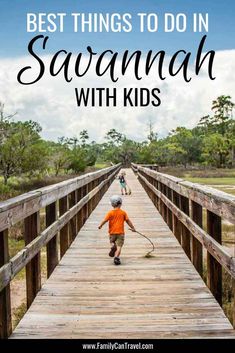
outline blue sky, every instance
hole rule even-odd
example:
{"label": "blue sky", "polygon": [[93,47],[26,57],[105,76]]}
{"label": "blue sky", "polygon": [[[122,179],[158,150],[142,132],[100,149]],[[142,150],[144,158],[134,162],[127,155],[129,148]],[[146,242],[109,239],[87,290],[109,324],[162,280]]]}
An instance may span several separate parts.
{"label": "blue sky", "polygon": [[[54,140],[61,136],[71,137],[78,134],[82,129],[87,129],[91,138],[97,141],[102,141],[106,132],[114,127],[128,136],[141,141],[146,138],[147,132],[146,127],[150,118],[159,136],[165,136],[170,130],[180,126],[192,127],[196,125],[201,117],[211,113],[211,102],[221,94],[230,95],[235,101],[235,0],[90,0],[0,0],[0,102],[5,103],[5,109],[8,114],[17,112],[15,119],[24,121],[31,119],[40,123],[43,137]],[[46,50],[42,54],[52,54],[62,49],[73,52],[76,58],[76,53],[86,53],[86,48],[89,44],[95,52],[100,53],[108,48],[119,53],[119,66],[122,52],[127,48],[131,52],[139,48],[142,52],[165,50],[169,57],[176,51],[182,49],[192,52],[193,59],[199,43],[204,33],[193,33],[191,29],[191,19],[193,13],[209,13],[209,29],[208,36],[204,50],[216,50],[216,56],[214,68],[216,80],[211,81],[205,73],[195,76],[192,60],[189,68],[190,74],[194,77],[190,83],[185,83],[180,77],[168,78],[164,81],[159,82],[156,74],[152,74],[138,82],[134,79],[134,75],[132,71],[116,83],[120,98],[124,87],[152,88],[158,86],[161,90],[161,107],[124,107],[122,103],[117,107],[77,107],[74,94],[74,87],[113,87],[112,83],[108,76],[97,77],[94,70],[82,78],[77,78],[68,84],[64,82],[62,74],[54,78],[50,76],[48,71],[51,55],[44,55],[43,59],[46,66],[45,74],[42,80],[36,84],[28,86],[20,85],[17,81],[17,75],[22,66],[31,65],[36,69],[34,60],[27,52],[28,43],[37,33],[26,33],[26,16],[27,12],[64,13],[131,13],[133,18],[133,31],[129,33],[73,33],[71,28],[72,20],[66,19],[64,33],[47,34],[50,38]],[[186,14],[188,21],[188,30],[183,33],[165,33],[162,29],[162,17],[166,12]],[[159,31],[155,33],[140,33],[137,26],[136,16],[137,12],[157,13],[159,17]],[[39,45],[36,52],[40,52]]]}
{"label": "blue sky", "polygon": [[[41,12],[50,13],[65,12],[69,14],[72,12],[93,12],[111,13],[116,12],[123,13],[128,12],[133,15],[133,31],[129,33],[73,33],[71,30],[71,21],[67,19],[64,33],[57,33],[49,34],[50,38],[50,48],[47,49],[52,52],[61,49],[70,50],[74,52],[84,49],[88,44],[92,46],[94,50],[101,51],[108,48],[113,50],[138,49],[145,51],[150,50],[165,49],[168,53],[172,53],[179,49],[193,50],[197,46],[202,34],[198,33],[194,33],[189,29],[184,33],[164,33],[162,30],[161,14],[165,12],[178,13],[186,13],[188,21],[188,28],[190,28],[191,22],[191,14],[195,12],[209,13],[209,30],[207,44],[207,49],[223,50],[226,49],[235,49],[235,43],[234,37],[235,29],[235,23],[234,19],[235,11],[235,0],[229,0],[141,0],[49,0],[45,1],[39,0],[0,0],[0,21],[1,25],[0,36],[0,57],[16,57],[26,54],[28,42],[37,33],[26,33],[26,12]],[[138,12],[155,13],[159,14],[159,31],[155,33],[139,33],[135,19]]]}

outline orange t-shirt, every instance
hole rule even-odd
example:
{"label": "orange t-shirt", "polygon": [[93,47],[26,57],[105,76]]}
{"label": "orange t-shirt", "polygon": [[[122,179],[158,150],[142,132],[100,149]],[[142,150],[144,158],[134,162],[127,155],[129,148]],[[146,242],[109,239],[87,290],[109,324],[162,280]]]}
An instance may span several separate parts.
{"label": "orange t-shirt", "polygon": [[124,211],[118,208],[111,210],[107,213],[105,217],[105,221],[109,221],[109,233],[110,235],[115,234],[123,234],[124,236],[124,221],[126,221],[129,219],[127,213]]}

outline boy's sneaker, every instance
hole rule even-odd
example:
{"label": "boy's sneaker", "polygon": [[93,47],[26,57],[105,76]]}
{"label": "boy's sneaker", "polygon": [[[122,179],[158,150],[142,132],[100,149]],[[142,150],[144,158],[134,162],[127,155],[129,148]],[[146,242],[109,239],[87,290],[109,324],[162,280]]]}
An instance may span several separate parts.
{"label": "boy's sneaker", "polygon": [[109,254],[110,257],[114,257],[115,253],[117,249],[117,248],[116,244],[114,244],[111,249],[109,253]]}
{"label": "boy's sneaker", "polygon": [[114,264],[116,265],[120,265],[121,263],[121,262],[119,257],[115,257],[114,260]]}

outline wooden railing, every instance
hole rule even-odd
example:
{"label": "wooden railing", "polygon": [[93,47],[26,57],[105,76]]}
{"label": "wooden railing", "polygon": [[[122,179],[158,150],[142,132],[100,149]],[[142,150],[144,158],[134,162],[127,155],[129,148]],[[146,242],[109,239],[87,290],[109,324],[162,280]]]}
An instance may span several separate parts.
{"label": "wooden railing", "polygon": [[159,166],[156,164],[140,164],[138,165],[152,170],[158,171],[159,170]]}
{"label": "wooden railing", "polygon": [[[26,282],[27,308],[29,308],[41,286],[41,275],[40,252],[42,247],[46,246],[47,258],[47,277],[49,277],[58,263],[65,253],[81,228],[121,168],[120,164],[102,170],[72,179],[47,187],[36,190],[8,200],[0,203],[0,338],[8,337],[12,331],[10,281],[26,266]],[[8,234],[11,227],[17,223],[23,221],[24,225],[24,232],[25,247],[12,258],[9,258],[9,239]],[[46,225],[43,231],[40,230],[40,210],[45,209],[45,221]]]}
{"label": "wooden railing", "polygon": [[[235,250],[222,245],[222,220],[235,225],[235,196],[225,193],[209,187],[185,181],[176,177],[160,173],[138,165],[132,164],[133,171],[138,174],[139,179],[149,196],[172,231],[196,269],[205,280],[212,293],[222,307],[222,289],[223,291],[222,268],[231,276],[233,296],[233,324],[235,324],[234,288],[235,272]],[[203,274],[203,251],[207,253],[206,278]],[[206,222],[206,226],[202,224]]]}

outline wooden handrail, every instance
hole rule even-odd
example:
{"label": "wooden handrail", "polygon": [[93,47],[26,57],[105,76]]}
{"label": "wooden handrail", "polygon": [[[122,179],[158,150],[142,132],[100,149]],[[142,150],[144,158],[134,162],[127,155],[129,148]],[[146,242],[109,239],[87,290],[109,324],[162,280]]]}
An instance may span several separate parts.
{"label": "wooden handrail", "polygon": [[103,176],[109,172],[116,169],[118,166],[113,166],[108,168],[107,168],[91,173],[71,179],[49,186],[38,189],[21,195],[2,202],[0,202],[0,231],[10,227],[21,220],[27,217],[36,212],[42,208],[50,204],[80,188]]}
{"label": "wooden handrail", "polygon": [[230,254],[229,248],[221,245],[202,229],[186,214],[177,207],[175,206],[173,202],[169,200],[166,196],[159,191],[148,182],[147,179],[140,175],[141,180],[154,192],[154,194],[161,198],[164,203],[177,217],[190,231],[200,242],[207,250],[212,256],[216,258],[219,263],[235,278],[235,257]]}
{"label": "wooden handrail", "polygon": [[20,251],[6,264],[0,269],[0,291],[16,276],[18,272],[22,270],[39,251],[54,237],[56,233],[60,231],[82,208],[85,205],[104,187],[107,182],[115,176],[116,172],[114,172],[103,182],[84,197],[75,205],[65,213],[61,216],[40,234],[31,242],[24,248]]}
{"label": "wooden handrail", "polygon": [[[40,254],[42,247],[47,246],[47,276],[49,277],[59,261],[58,234],[60,235],[60,258],[62,257],[93,210],[121,168],[120,164],[91,173],[27,193],[0,203],[0,250],[0,338],[8,337],[12,331],[11,317],[10,284],[11,280],[26,266],[27,307],[30,306],[41,286],[41,277]],[[24,221],[24,231],[25,247],[21,250],[11,259],[9,258],[8,241],[8,228],[20,221]],[[40,209],[46,207],[46,228],[40,233]]]}
{"label": "wooden handrail", "polygon": [[[155,171],[136,164],[132,164],[133,171],[138,174],[140,181],[162,216],[180,243],[185,252],[190,259],[201,276],[203,276],[203,247],[207,252],[207,285],[217,300],[222,306],[222,268],[229,273],[234,281],[235,279],[235,255],[230,249],[222,244],[222,219],[228,221],[232,224],[235,224],[235,196],[214,189],[210,187],[189,182],[182,179]],[[207,230],[203,230],[203,210],[207,211]]]}
{"label": "wooden handrail", "polygon": [[138,171],[142,171],[149,176],[162,183],[173,190],[179,194],[192,200],[221,217],[222,217],[235,225],[235,196],[229,194],[222,191],[217,190],[213,188],[195,183],[189,182],[179,178],[169,175],[157,172],[141,166],[137,166]]}

